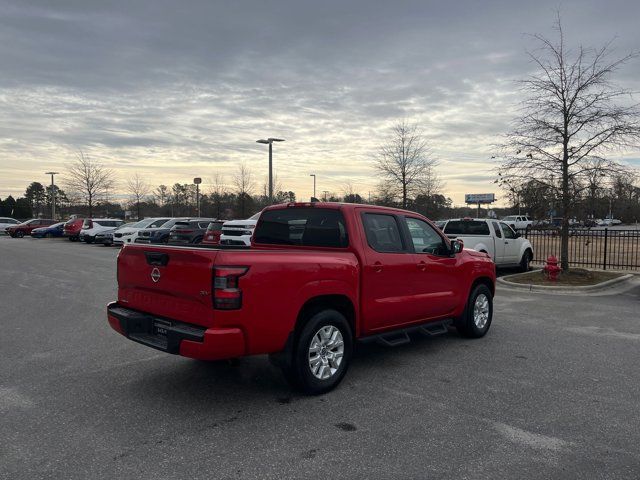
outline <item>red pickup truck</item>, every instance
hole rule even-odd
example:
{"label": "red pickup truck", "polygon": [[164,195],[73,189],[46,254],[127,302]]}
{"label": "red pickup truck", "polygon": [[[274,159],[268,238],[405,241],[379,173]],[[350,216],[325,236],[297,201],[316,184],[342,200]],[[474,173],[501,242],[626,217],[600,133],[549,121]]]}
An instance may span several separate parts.
{"label": "red pickup truck", "polygon": [[269,354],[272,361],[283,369],[287,379],[306,393],[319,394],[334,388],[344,377],[351,359],[354,341],[376,340],[392,346],[409,341],[409,333],[415,331],[430,335],[447,332],[451,324],[465,337],[482,337],[490,329],[495,281],[495,266],[487,254],[463,249],[460,241],[450,240],[426,218],[410,211],[366,205],[331,203],[293,203],[267,207],[260,215],[249,250],[151,245],[127,245],[118,256],[118,300],[108,305],[108,320],[112,328],[129,339],[166,352],[203,360],[227,359],[246,355]]}

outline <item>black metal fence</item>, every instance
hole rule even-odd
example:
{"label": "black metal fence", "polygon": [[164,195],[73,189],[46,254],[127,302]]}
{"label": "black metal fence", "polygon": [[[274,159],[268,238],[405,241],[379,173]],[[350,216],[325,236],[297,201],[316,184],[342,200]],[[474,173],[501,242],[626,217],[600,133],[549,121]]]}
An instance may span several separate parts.
{"label": "black metal fence", "polygon": [[[640,270],[640,229],[597,228],[575,228],[571,227],[569,241],[569,265],[600,269],[631,270]],[[533,263],[543,264],[549,255],[555,255],[560,261],[561,245],[560,229],[556,227],[541,228],[535,227],[517,231],[531,242],[534,252],[534,258]]]}

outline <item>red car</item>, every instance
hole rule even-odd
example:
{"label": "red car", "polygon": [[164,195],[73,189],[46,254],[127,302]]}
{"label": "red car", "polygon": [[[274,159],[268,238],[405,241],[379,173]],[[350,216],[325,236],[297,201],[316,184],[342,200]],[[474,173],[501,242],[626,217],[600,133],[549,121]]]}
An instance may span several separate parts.
{"label": "red car", "polygon": [[247,355],[270,354],[272,361],[282,368],[287,378],[304,392],[316,394],[335,388],[347,371],[355,341],[378,341],[391,346],[408,342],[411,331],[431,335],[446,333],[452,324],[465,337],[482,337],[487,333],[492,319],[495,284],[495,265],[487,254],[463,249],[460,241],[448,239],[433,223],[415,212],[367,205],[331,203],[292,203],[268,207],[260,214],[250,249],[212,249],[134,244],[123,249],[118,256],[118,300],[108,305],[108,320],[112,328],[129,339],[166,352],[203,360],[227,359]]}
{"label": "red car", "polygon": [[219,245],[222,232],[222,226],[225,221],[214,221],[209,224],[206,230],[201,244],[212,245]]}
{"label": "red car", "polygon": [[64,226],[64,231],[63,236],[68,237],[70,241],[78,241],[80,232],[82,228],[84,222],[84,218],[75,218],[67,221]]}
{"label": "red car", "polygon": [[32,219],[23,223],[13,226],[7,227],[5,231],[9,235],[14,238],[21,238],[26,235],[30,235],[32,230],[39,228],[48,226],[52,225],[56,223],[56,221],[51,219]]}

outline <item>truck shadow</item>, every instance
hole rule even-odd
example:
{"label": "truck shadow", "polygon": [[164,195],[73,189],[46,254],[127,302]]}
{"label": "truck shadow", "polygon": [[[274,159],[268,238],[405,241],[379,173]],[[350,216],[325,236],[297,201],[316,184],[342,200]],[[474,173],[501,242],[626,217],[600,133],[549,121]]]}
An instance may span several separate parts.
{"label": "truck shadow", "polygon": [[[131,387],[144,393],[136,397],[141,401],[157,402],[160,397],[163,403],[170,402],[176,407],[203,408],[210,409],[213,401],[218,407],[225,404],[234,405],[270,400],[274,404],[287,404],[293,399],[300,400],[318,398],[305,396],[289,386],[279,369],[271,364],[265,355],[225,361],[207,362],[180,358],[165,368],[156,368],[162,359],[158,360],[144,375],[140,375]],[[436,337],[425,337],[419,334],[413,335],[410,343],[395,347],[390,347],[373,343],[357,344],[348,373],[340,387],[324,396],[338,395],[352,383],[372,382],[407,367],[424,369],[438,362],[438,357],[461,342],[467,342],[455,333],[450,332]]]}

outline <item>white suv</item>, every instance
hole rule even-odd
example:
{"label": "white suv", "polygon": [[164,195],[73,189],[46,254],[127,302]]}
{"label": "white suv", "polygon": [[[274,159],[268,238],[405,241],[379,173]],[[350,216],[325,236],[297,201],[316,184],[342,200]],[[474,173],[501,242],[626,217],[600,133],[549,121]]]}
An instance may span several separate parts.
{"label": "white suv", "polygon": [[21,222],[12,218],[6,217],[0,217],[0,234],[6,234],[5,229],[11,226],[14,226],[20,224]]}
{"label": "white suv", "polygon": [[119,219],[85,219],[79,235],[79,240],[88,243],[93,243],[97,234],[106,231],[112,230],[124,224],[124,221]]}
{"label": "white suv", "polygon": [[533,221],[527,216],[517,215],[513,215],[507,216],[501,220],[506,223],[514,229],[517,230],[523,230],[532,225]]}
{"label": "white suv", "polygon": [[251,238],[261,212],[259,212],[245,220],[233,220],[225,222],[222,227],[222,231],[220,239],[220,245],[226,245],[251,246]]}
{"label": "white suv", "polygon": [[169,218],[147,218],[140,221],[120,227],[114,234],[113,243],[118,246],[135,242],[135,240],[138,236],[140,230],[147,228],[158,228],[162,226],[171,219]]}

